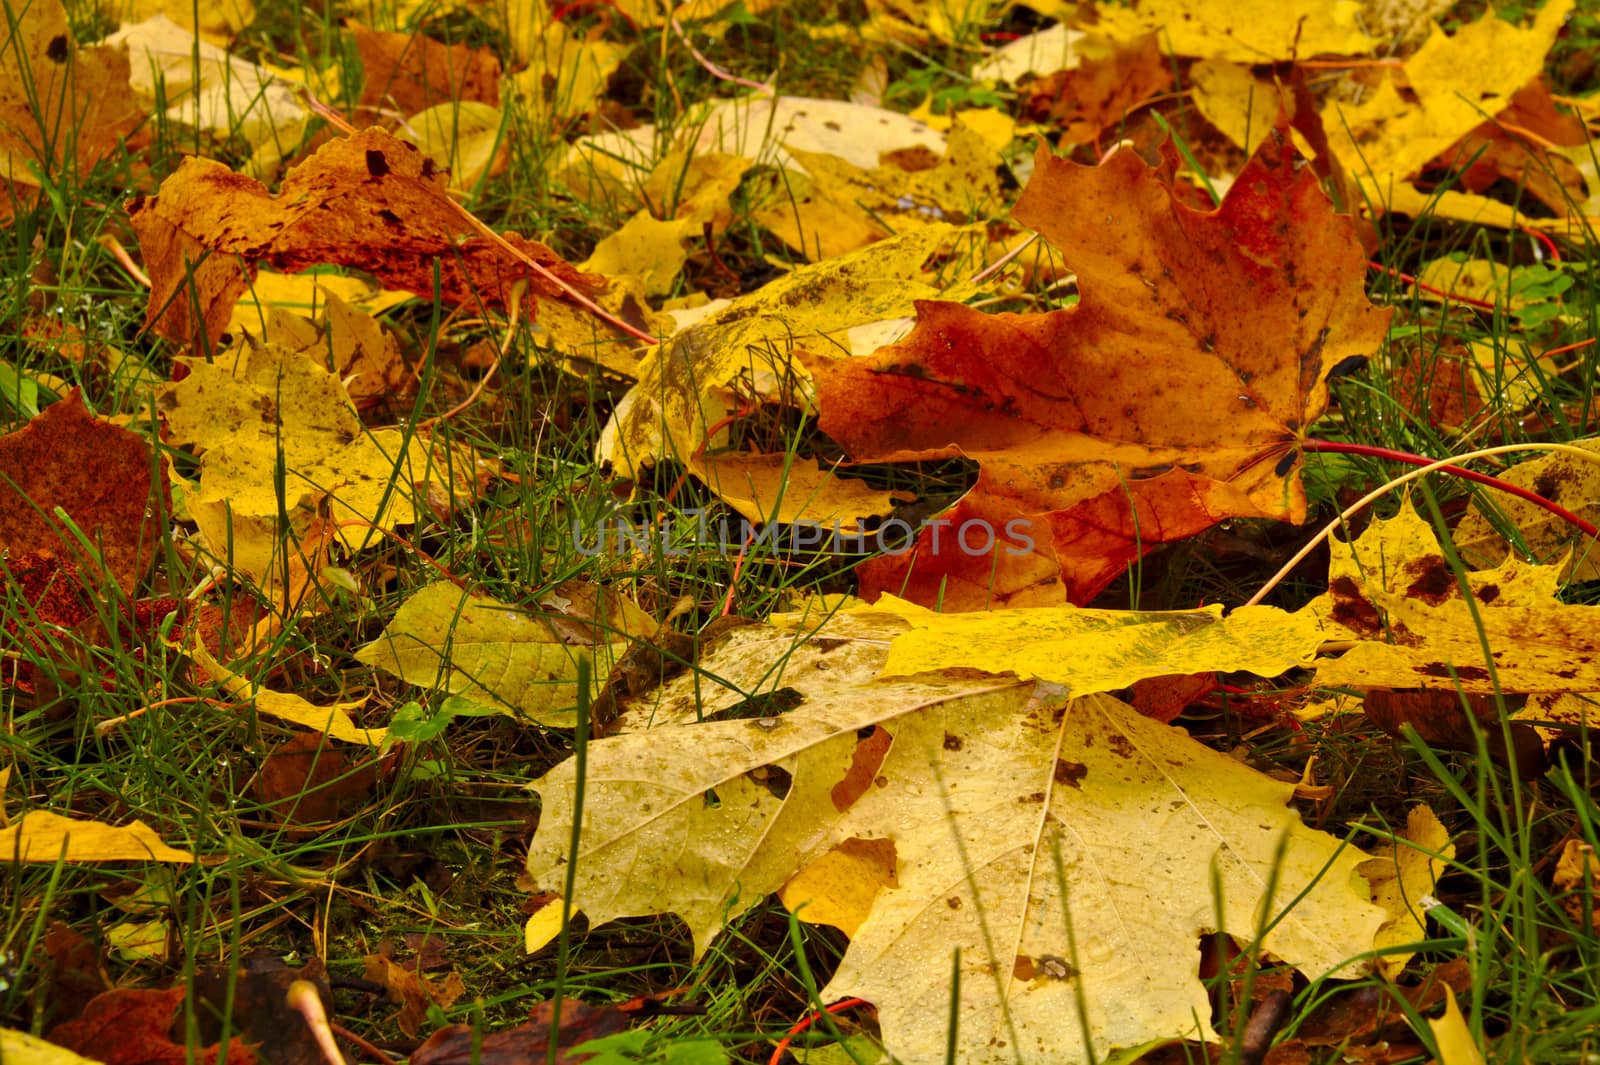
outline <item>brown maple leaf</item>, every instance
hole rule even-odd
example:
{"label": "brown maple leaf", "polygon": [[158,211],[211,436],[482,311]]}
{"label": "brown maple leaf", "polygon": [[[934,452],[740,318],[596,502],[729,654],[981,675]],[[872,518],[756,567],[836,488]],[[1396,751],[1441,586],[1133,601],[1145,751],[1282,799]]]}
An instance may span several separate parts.
{"label": "brown maple leaf", "polygon": [[906,339],[863,359],[806,358],[816,384],[821,426],[857,462],[917,461],[960,455],[979,461],[980,480],[938,527],[924,527],[910,552],[871,560],[861,571],[863,595],[887,590],[948,609],[1088,601],[1143,553],[1234,516],[1305,520],[1299,440],[1326,407],[1329,374],[1359,364],[1384,338],[1390,312],[1371,306],[1364,292],[1365,258],[1349,218],[1338,214],[1280,129],[1252,157],[1217,210],[1185,207],[1173,185],[1174,153],[1155,169],[1125,150],[1100,167],[1081,167],[1042,152],[1014,215],[1053,242],[1079,278],[1079,304],[1043,314],[986,314],[955,303],[919,302],[917,326]]}
{"label": "brown maple leaf", "polygon": [[447,196],[444,171],[413,146],[378,130],[367,130],[327,143],[288,173],[275,197],[259,182],[210,160],[189,158],[163,182],[158,195],[133,199],[128,206],[152,282],[146,325],[161,335],[184,343],[201,333],[213,344],[221,337],[233,304],[243,292],[255,267],[264,264],[289,273],[328,263],[362,269],[391,286],[431,299],[437,282],[441,298],[449,303],[504,308],[513,302],[513,287],[526,282],[534,295],[560,299],[564,293],[507,250],[506,245],[579,291],[596,292],[600,279],[578,272],[543,244],[509,233],[498,243],[481,234]]}

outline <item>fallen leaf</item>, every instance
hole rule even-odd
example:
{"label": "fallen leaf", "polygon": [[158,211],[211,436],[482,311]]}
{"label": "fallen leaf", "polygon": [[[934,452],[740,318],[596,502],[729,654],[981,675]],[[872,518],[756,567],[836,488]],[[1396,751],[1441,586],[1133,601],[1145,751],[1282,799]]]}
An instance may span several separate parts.
{"label": "fallen leaf", "polygon": [[338,740],[375,748],[382,747],[387,730],[359,728],[350,718],[349,711],[364,706],[368,697],[319,707],[297,695],[264,688],[222,665],[203,647],[191,644],[186,650],[199,667],[232,698],[253,707],[256,712],[303,727]]}
{"label": "fallen leaf", "polygon": [[[1580,582],[1600,579],[1600,546],[1585,540],[1570,523],[1531,503],[1502,493],[1495,496],[1494,505],[1503,520],[1516,529],[1533,558],[1556,566],[1560,580]],[[1529,489],[1593,522],[1600,521],[1600,463],[1585,461],[1573,455],[1557,453],[1526,460],[1497,475],[1505,481]],[[1511,547],[1478,506],[1465,515],[1454,530],[1453,539],[1465,562],[1486,569],[1511,557]],[[1573,446],[1600,455],[1600,440],[1573,440]]]}
{"label": "fallen leaf", "polygon": [[1280,92],[1272,82],[1255,77],[1248,66],[1214,59],[1206,59],[1194,64],[1189,71],[1194,103],[1203,116],[1234,144],[1253,154],[1275,126],[1280,105]]}
{"label": "fallen leaf", "polygon": [[[378,314],[413,298],[410,294],[381,289],[360,278],[320,273],[289,275],[264,270],[258,272],[247,291],[233,307],[226,332],[233,337],[241,337],[247,332],[260,339],[265,338],[272,311],[282,310],[306,320],[313,320],[325,315],[327,306],[335,296],[352,310],[368,315]],[[352,385],[352,396],[358,394],[360,388]]]}
{"label": "fallen leaf", "polygon": [[327,1059],[306,1019],[288,1002],[289,989],[298,982],[312,984],[327,1014],[335,1013],[325,968],[316,957],[301,966],[291,966],[271,953],[253,953],[237,965],[207,965],[194,972],[191,1005],[200,1041],[216,1043],[221,1037],[225,1019],[230,1031],[238,1034],[263,1060],[274,1065],[327,1065]]}
{"label": "fallen leaf", "polygon": [[[745,395],[778,402],[793,395],[793,378],[803,372],[791,355],[795,343],[817,348],[842,341],[849,328],[910,313],[915,298],[936,296],[935,278],[924,270],[925,263],[960,231],[951,226],[929,226],[840,258],[799,268],[730,303],[652,351],[638,368],[638,382],[623,398],[602,433],[596,455],[621,477],[636,480],[663,458],[687,465],[702,481],[731,490],[727,501],[749,520],[830,524],[837,517],[849,524],[859,517],[890,512],[894,494],[880,490],[874,509],[849,515],[840,511],[841,500],[814,477],[779,494],[764,485],[759,469],[788,465],[792,472],[806,473],[806,464],[783,455],[722,457],[728,453],[728,417],[740,409]],[[808,499],[826,499],[820,515],[807,508]],[[845,496],[853,507],[867,501],[860,493]]]}
{"label": "fallen leaf", "polygon": [[[868,878],[875,891],[809,896],[860,925],[823,999],[859,994],[877,1005],[888,1050],[906,1062],[945,1061],[952,950],[960,964],[959,1061],[1089,1061],[1078,1041],[1077,995],[1085,995],[1095,1054],[1165,1034],[1205,1034],[1210,1008],[1198,975],[1197,938],[1215,922],[1211,876],[1223,877],[1224,926],[1247,938],[1260,926],[1267,871],[1281,857],[1272,911],[1299,897],[1300,903],[1267,937],[1265,950],[1310,974],[1352,970],[1382,919],[1353,868],[1362,856],[1303,826],[1285,805],[1295,785],[1275,782],[1102,695],[1070,700],[1059,687],[964,669],[883,679],[887,641],[908,623],[876,610],[838,615],[822,628],[795,617],[737,629],[693,672],[631,702],[623,721],[649,729],[593,741],[588,752],[582,851],[568,854],[575,779],[570,759],[537,782],[544,812],[528,858],[532,884],[559,887],[576,864],[575,904],[594,926],[621,915],[674,912],[684,918],[700,955],[725,922],[851,839],[865,841],[878,871],[893,857],[894,884],[880,871]],[[1284,831],[1291,833],[1287,857],[1274,851]],[[1077,949],[1066,940],[1069,902]]]}
{"label": "fallen leaf", "polygon": [[468,194],[478,189],[485,180],[502,174],[510,162],[511,146],[508,116],[498,108],[485,103],[468,102],[440,104],[410,117],[404,139],[415,144],[430,158],[450,173],[449,187],[453,192]]}
{"label": "fallen leaf", "polygon": [[1499,18],[1491,11],[1448,36],[1436,25],[1426,42],[1400,68],[1403,86],[1388,77],[1354,106],[1332,105],[1324,118],[1332,148],[1373,201],[1401,209],[1391,198],[1392,192],[1454,144],[1511,105],[1519,92],[1540,78],[1545,57],[1572,7],[1571,0],[1554,0],[1540,9],[1527,29]]}
{"label": "fallen leaf", "polygon": [[132,62],[131,76],[126,86],[139,106],[147,110],[164,103],[163,118],[221,138],[238,136],[251,145],[259,145],[281,135],[290,140],[310,114],[296,95],[296,87],[270,70],[233,55],[216,44],[198,38],[193,30],[181,24],[191,9],[185,8],[182,16],[164,12],[125,26],[107,38],[107,45],[126,49]]}
{"label": "fallen leaf", "polygon": [[1150,33],[1159,33],[1163,48],[1178,56],[1231,60],[1251,64],[1309,58],[1320,55],[1361,55],[1372,51],[1377,43],[1362,30],[1359,5],[1347,2],[1329,3],[1312,0],[1279,3],[1274,0],[1138,0],[1126,5],[1109,5],[1099,8],[1096,32],[1118,41],[1131,41]]}
{"label": "fallen leaf", "polygon": [[1569,838],[1564,843],[1551,875],[1552,887],[1559,893],[1557,901],[1576,927],[1584,932],[1600,929],[1600,906],[1596,906],[1596,884],[1600,882],[1600,861],[1596,858],[1593,846],[1578,839]]}
{"label": "fallen leaf", "polygon": [[1042,153],[1014,214],[1056,244],[1079,279],[1078,305],[1044,314],[986,314],[955,303],[919,302],[917,327],[907,339],[864,359],[805,358],[816,385],[820,427],[857,462],[923,461],[960,455],[980,463],[979,482],[942,521],[951,533],[937,549],[937,527],[923,529],[912,552],[873,560],[860,569],[864,595],[888,591],[948,610],[1087,601],[1154,545],[1194,534],[1232,515],[1305,520],[1298,441],[1327,405],[1327,376],[1363,360],[1382,342],[1390,312],[1370,306],[1364,293],[1365,257],[1348,218],[1334,213],[1310,168],[1301,168],[1283,132],[1276,132],[1246,167],[1218,210],[1207,213],[1184,206],[1171,185],[1171,160],[1155,170],[1124,149],[1100,167],[1082,167]]}
{"label": "fallen leaf", "polygon": [[1172,74],[1160,37],[1153,32],[1116,49],[1109,56],[1085,59],[1071,70],[1062,71],[1028,84],[1025,114],[1031,120],[1060,128],[1062,145],[1097,143],[1104,132],[1116,132],[1130,111],[1171,87]]}
{"label": "fallen leaf", "polygon": [[439,105],[478,103],[496,107],[500,101],[500,63],[489,49],[441,42],[424,35],[375,30],[353,21],[346,25],[359,53],[364,78],[358,105],[370,112],[407,118]]}
{"label": "fallen leaf", "polygon": [[[275,343],[247,343],[224,359],[182,359],[190,373],[156,395],[170,445],[193,445],[201,454],[199,490],[186,496],[190,516],[199,525],[202,542],[222,561],[271,594],[294,551],[315,552],[317,526],[325,511],[332,523],[326,530],[356,551],[377,540],[376,530],[417,521],[418,498],[435,482],[445,482],[446,497],[476,491],[477,470],[461,466],[459,456],[438,450],[427,436],[395,429],[364,430],[337,372],[312,361],[325,359],[329,343],[312,341],[302,350]],[[336,318],[328,337],[350,345],[351,368],[368,344],[382,345],[374,330],[362,331],[353,320]],[[379,366],[389,356],[382,350],[368,353]]]}
{"label": "fallen leaf", "polygon": [[240,1037],[234,1035],[225,1051],[214,1045],[200,1049],[192,1058],[189,1048],[172,1040],[169,1032],[180,1011],[186,993],[181,986],[166,990],[116,989],[100,995],[88,1004],[82,1017],[57,1026],[48,1034],[51,1042],[70,1050],[90,1052],[101,1065],[185,1065],[193,1059],[208,1065],[254,1065],[259,1060]]}
{"label": "fallen leaf", "polygon": [[1043,29],[1008,42],[994,50],[990,55],[973,66],[969,73],[973,79],[980,81],[991,80],[1015,84],[1027,77],[1041,77],[1076,67],[1084,60],[1084,44],[1090,36],[1059,21]]}
{"label": "fallen leaf", "polygon": [[1422,741],[1436,748],[1476,753],[1481,741],[1490,759],[1501,766],[1515,766],[1522,780],[1531,780],[1543,774],[1547,766],[1543,741],[1537,729],[1526,723],[1501,724],[1502,713],[1509,715],[1527,697],[1458,692],[1449,687],[1398,691],[1381,687],[1367,689],[1363,700],[1368,718],[1393,737],[1405,739],[1408,726]]}
{"label": "fallen leaf", "polygon": [[332,745],[323,733],[303,732],[279,745],[265,759],[251,786],[252,796],[273,812],[281,823],[291,826],[302,826],[335,821],[348,801],[368,796],[376,784],[379,765],[375,759],[350,768],[342,750]]}
{"label": "fallen leaf", "polygon": [[[1471,570],[1465,574],[1474,602],[1469,605],[1440,550],[1432,527],[1406,505],[1391,519],[1374,521],[1354,543],[1332,542],[1328,592],[1301,609],[1324,619],[1330,640],[1354,640],[1354,644],[1337,657],[1322,658],[1317,665],[1317,686],[1363,689],[1432,687],[1453,693],[1592,693],[1600,690],[1600,607],[1561,604],[1556,597],[1561,568],[1529,565],[1511,557],[1495,569]],[[1484,645],[1489,647],[1493,662],[1485,664]]]}
{"label": "fallen leaf", "polygon": [[511,233],[502,237],[522,258],[515,257],[472,227],[448,199],[443,172],[414,146],[377,130],[369,130],[328,142],[288,173],[275,197],[263,185],[210,160],[189,157],[162,184],[158,195],[136,198],[127,205],[152,281],[146,326],[180,343],[202,335],[213,348],[252,269],[262,263],[290,273],[323,264],[352,266],[372,273],[387,285],[427,299],[434,297],[436,261],[440,296],[449,303],[504,308],[513,303],[512,289],[520,284],[554,299],[563,293],[522,261],[527,258],[581,292],[597,290],[600,280],[577,272],[546,246]]}
{"label": "fallen leaf", "polygon": [[395,1020],[402,1033],[413,1039],[417,1037],[432,1005],[446,1010],[466,994],[466,988],[459,974],[453,971],[440,980],[431,980],[389,957],[379,954],[370,954],[365,957],[365,979],[381,985],[389,992],[391,999],[402,1006]]}
{"label": "fallen leaf", "polygon": [[[59,181],[65,169],[85,178],[144,118],[127,90],[131,68],[126,53],[113,46],[78,47],[60,0],[33,0],[8,11],[5,37],[0,43],[0,176],[20,203],[30,203],[43,181]],[[16,203],[7,195],[0,204],[0,221],[10,221]]]}
{"label": "fallen leaf", "polygon": [[27,1065],[102,1065],[102,1060],[83,1057],[67,1049],[30,1034],[9,1028],[0,1028],[0,1060],[23,1062]]}
{"label": "fallen leaf", "polygon": [[1427,1023],[1432,1033],[1438,1052],[1437,1065],[1485,1065],[1485,1057],[1477,1039],[1473,1034],[1455,1001],[1454,994],[1446,989],[1445,1013],[1439,1019],[1428,1019]]}
{"label": "fallen leaf", "polygon": [[577,1065],[592,1055],[574,1054],[572,1049],[584,1043],[626,1029],[630,1017],[617,1006],[590,1007],[571,997],[562,998],[556,1053],[549,1055],[553,1013],[550,1002],[540,1003],[533,1008],[529,1021],[515,1027],[485,1032],[477,1025],[454,1025],[440,1029],[410,1055],[410,1065],[546,1065]]}
{"label": "fallen leaf", "polygon": [[578,657],[585,656],[596,661],[591,677],[603,680],[615,659],[624,653],[632,639],[654,632],[655,621],[618,595],[594,588],[586,601],[563,610],[520,607],[470,593],[447,581],[439,581],[414,593],[396,613],[381,635],[355,653],[358,660],[418,686],[463,696],[514,716],[552,727],[570,727],[578,697],[576,682]]}
{"label": "fallen leaf", "polygon": [[[125,594],[132,593],[152,563],[161,541],[158,526],[172,510],[165,475],[165,459],[153,459],[149,444],[139,436],[91,414],[75,390],[14,433],[0,438],[0,548],[15,557],[32,552],[46,554],[71,562],[86,573],[102,572]],[[92,566],[81,543],[55,513],[58,507],[92,545],[100,563]]]}
{"label": "fallen leaf", "polygon": [[1554,149],[1582,147],[1587,152],[1588,135],[1581,121],[1558,110],[1542,80],[1537,79],[1514,93],[1508,105],[1491,119],[1480,124],[1426,165],[1425,170],[1438,170],[1452,175],[1452,182],[1471,193],[1484,196],[1500,181],[1515,186],[1519,200],[1527,193],[1557,216],[1580,213],[1589,192],[1579,166]]}
{"label": "fallen leaf", "polygon": [[1371,885],[1373,901],[1389,915],[1373,942],[1376,949],[1386,952],[1376,964],[1385,976],[1392,980],[1402,972],[1414,953],[1393,953],[1392,948],[1422,942],[1427,938],[1425,914],[1426,900],[1433,897],[1438,876],[1457,851],[1448,832],[1429,806],[1420,803],[1409,811],[1404,833],[1387,847],[1388,854],[1365,861],[1358,869]]}
{"label": "fallen leaf", "polygon": [[196,861],[193,853],[167,846],[151,828],[137,820],[125,826],[115,826],[68,817],[48,810],[31,810],[0,832],[0,860],[42,863],[86,863],[108,861],[154,861],[186,864]]}
{"label": "fallen leaf", "polygon": [[772,180],[766,195],[758,198],[752,217],[813,263],[836,259],[893,235],[903,235],[931,225],[968,223],[995,213],[1002,206],[997,172],[1004,166],[1000,150],[959,120],[953,125],[943,154],[931,166],[907,167],[896,164],[887,152],[884,162],[870,169],[861,169],[838,157],[787,146],[787,151],[804,168]]}
{"label": "fallen leaf", "polygon": [[1028,608],[949,614],[933,612],[885,594],[872,608],[904,617],[908,630],[892,639],[882,675],[910,677],[925,672],[969,668],[1062,684],[1071,695],[1120,690],[1148,677],[1208,670],[1249,672],[1269,677],[1310,665],[1325,636],[1317,619],[1268,607],[1240,607],[1224,618],[1220,604],[1191,611],[1149,612],[1080,609],[1076,607]]}

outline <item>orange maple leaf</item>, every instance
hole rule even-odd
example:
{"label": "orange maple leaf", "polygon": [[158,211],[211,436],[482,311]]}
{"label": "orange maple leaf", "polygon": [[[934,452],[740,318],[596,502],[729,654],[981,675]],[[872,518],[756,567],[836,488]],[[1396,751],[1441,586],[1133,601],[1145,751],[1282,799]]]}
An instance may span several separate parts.
{"label": "orange maple leaf", "polygon": [[433,295],[437,262],[440,297],[448,303],[505,308],[512,302],[512,287],[525,281],[536,294],[559,299],[563,292],[509,252],[506,244],[577,291],[593,293],[602,280],[575,270],[546,245],[508,233],[499,244],[480,234],[447,199],[445,172],[413,146],[375,129],[328,142],[288,173],[275,197],[259,182],[210,160],[189,158],[163,182],[158,195],[133,199],[128,206],[152,282],[146,326],[171,339],[188,342],[202,330],[213,343],[221,337],[233,305],[248,284],[250,270],[263,263],[288,273],[323,264],[353,266],[379,277],[386,285],[427,298]]}
{"label": "orange maple leaf", "polygon": [[817,387],[821,426],[857,462],[917,461],[963,454],[979,462],[980,480],[938,527],[924,526],[910,552],[871,560],[860,571],[864,596],[887,590],[950,610],[1087,601],[1155,545],[1189,536],[1231,516],[1305,520],[1306,502],[1299,476],[1301,436],[1327,405],[1329,373],[1355,366],[1383,340],[1391,312],[1372,307],[1364,292],[1365,258],[1350,218],[1337,213],[1281,129],[1266,140],[1214,212],[1188,208],[1173,183],[1174,154],[1154,169],[1125,149],[1100,167],[1082,167],[1042,152],[1014,215],[1054,243],[1079,279],[1078,305],[1042,314],[986,314],[956,303],[919,302],[917,326],[905,340],[862,359],[806,358]]}

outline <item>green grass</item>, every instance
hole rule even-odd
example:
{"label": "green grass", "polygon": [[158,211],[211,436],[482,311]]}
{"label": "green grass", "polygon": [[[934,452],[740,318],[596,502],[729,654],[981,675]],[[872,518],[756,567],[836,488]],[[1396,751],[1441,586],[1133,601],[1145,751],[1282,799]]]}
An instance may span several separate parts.
{"label": "green grass", "polygon": [[[487,1032],[522,1022],[532,1005],[558,995],[600,1004],[680,987],[703,1014],[654,1020],[645,1060],[670,1060],[671,1049],[711,1037],[736,1061],[765,1061],[773,1040],[808,1011],[846,946],[835,930],[798,924],[772,899],[746,913],[696,961],[683,925],[670,917],[576,926],[564,967],[552,949],[528,958],[521,947],[529,896],[516,884],[538,805],[525,785],[571,754],[571,737],[497,716],[456,718],[442,735],[370,762],[360,755],[321,789],[350,785],[331,822],[310,828],[283,819],[282,803],[314,803],[319,793],[263,796],[259,773],[293,729],[230,705],[163,636],[129,624],[114,589],[90,576],[85,625],[24,643],[9,633],[42,630],[18,579],[0,581],[0,622],[6,623],[0,766],[10,766],[6,814],[45,808],[120,824],[137,819],[207,860],[187,867],[6,864],[0,875],[0,1023],[39,1033],[70,1016],[63,978],[93,971],[67,949],[79,937],[116,987],[188,986],[217,965],[259,955],[293,967],[326,961],[337,1022],[392,1050],[408,1043],[362,960],[387,946],[403,959],[431,936],[468,993],[422,1026],[464,1022]],[[505,601],[527,605],[565,580],[585,579],[625,589],[658,618],[687,595],[686,630],[720,614],[731,584],[735,610],[759,618],[809,592],[850,590],[850,562],[758,548],[744,561],[705,547],[627,557],[583,555],[571,542],[574,517],[602,515],[618,498],[593,461],[593,447],[626,382],[565,373],[519,331],[484,399],[444,423],[443,437],[497,457],[512,475],[462,512],[429,517],[361,555],[333,559],[351,583],[321,610],[287,618],[271,649],[243,668],[269,687],[320,702],[371,695],[361,719],[377,725],[426,693],[364,667],[352,656],[439,567]],[[1185,718],[1195,733],[1279,775],[1298,775],[1311,755],[1332,797],[1303,807],[1309,822],[1370,845],[1420,800],[1432,804],[1459,843],[1437,893],[1465,932],[1436,921],[1412,973],[1464,958],[1473,977],[1462,1004],[1497,1061],[1594,1061],[1600,949],[1591,900],[1575,919],[1550,888],[1549,871],[1565,839],[1600,847],[1600,820],[1584,734],[1546,778],[1516,781],[1484,753],[1436,752],[1339,718],[1292,728],[1262,701],[1291,698],[1292,677],[1279,695],[1221,696]],[[0,247],[0,427],[10,431],[75,387],[98,414],[135,415],[171,371],[176,348],[141,331],[145,297],[99,239],[135,246],[121,202],[171,171],[196,136],[152,119],[147,147],[83,174],[61,167],[32,205],[20,205]],[[1571,283],[1546,301],[1563,313],[1538,322],[1425,303],[1414,288],[1374,272],[1370,291],[1398,309],[1392,343],[1369,371],[1337,382],[1336,406],[1319,435],[1443,457],[1491,442],[1563,441],[1593,436],[1600,347],[1580,348],[1535,383],[1543,419],[1492,406],[1471,434],[1428,422],[1392,363],[1414,346],[1424,374],[1458,343],[1491,344],[1500,376],[1526,347],[1538,352],[1592,338],[1600,327],[1600,287],[1591,246],[1564,244],[1562,265],[1540,268]],[[879,59],[894,102],[986,103],[960,75],[984,22],[977,11],[962,20],[955,44],[868,50],[809,31],[863,15],[863,5],[843,3],[740,16],[720,40],[691,29],[694,44],[744,78],[776,76],[782,92],[840,97]],[[1243,601],[1303,539],[1304,529],[1236,522],[1150,557],[1100,602],[1158,609]],[[487,221],[533,235],[578,262],[631,211],[570,196],[556,179],[566,142],[512,115],[510,166],[470,204]],[[670,124],[696,101],[730,94],[672,38],[587,15],[589,27],[632,46],[612,99],[633,118]],[[432,352],[428,382],[405,417],[411,424],[455,408],[481,374],[459,358],[474,341],[502,342],[503,322],[461,324],[419,301],[386,316],[413,359]],[[1531,242],[1426,218],[1382,232],[1381,262],[1404,272],[1453,251],[1527,268]],[[266,3],[245,45],[312,64],[352,61],[332,22]],[[629,498],[626,513],[691,525],[690,511],[732,517],[715,498],[666,463]],[[1306,469],[1316,516],[1397,472],[1376,460],[1318,454]],[[754,279],[797,258],[742,209],[717,247],[722,267]],[[210,565],[180,535],[191,527],[174,516],[141,596],[180,598],[203,581]],[[804,456],[832,450],[809,423],[764,410],[734,432]],[[951,463],[887,472],[931,500],[953,500],[972,479],[969,467]],[[1296,985],[1285,1035],[1309,1024],[1330,988]],[[448,19],[448,39],[506,48],[490,26],[459,14]],[[1316,594],[1323,569],[1314,556],[1275,600],[1293,606]],[[687,266],[683,288],[705,287],[726,272],[699,251]],[[91,349],[83,360],[65,342],[35,339],[41,323],[66,323]],[[1434,477],[1442,512],[1456,514],[1478,490]],[[1594,88],[1570,62],[1579,51],[1569,38],[1558,53],[1568,92]],[[155,957],[117,945],[140,925],[157,929]],[[249,146],[227,141],[204,153],[237,165]],[[176,471],[194,473],[193,456],[163,448]],[[1051,305],[1056,293],[1028,292],[1016,306]],[[1594,602],[1595,587],[1565,588],[1569,602]],[[182,1027],[197,1042],[201,1017],[192,1005]],[[19,669],[33,672],[32,692],[9,683]],[[73,12],[79,33],[92,28],[88,6]],[[1194,1046],[1157,1060],[1204,1059]],[[1593,9],[1576,28],[1593,45]],[[1339,1061],[1336,1047],[1317,1049],[1312,1060]]]}

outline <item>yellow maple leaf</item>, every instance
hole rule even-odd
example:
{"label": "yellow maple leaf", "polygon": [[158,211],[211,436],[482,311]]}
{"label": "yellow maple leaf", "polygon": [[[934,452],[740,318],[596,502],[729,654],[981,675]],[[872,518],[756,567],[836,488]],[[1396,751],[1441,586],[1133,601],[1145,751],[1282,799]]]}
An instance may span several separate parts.
{"label": "yellow maple leaf", "polygon": [[[1317,666],[1317,684],[1330,687],[1455,688],[1472,693],[1592,693],[1600,690],[1600,607],[1561,604],[1556,598],[1561,567],[1531,565],[1511,557],[1495,569],[1467,571],[1466,580],[1474,601],[1469,605],[1439,547],[1432,527],[1407,506],[1391,519],[1376,521],[1352,544],[1333,542],[1329,570],[1329,591],[1301,609],[1322,619],[1331,640],[1353,639],[1353,645],[1337,657],[1322,659]],[[1485,643],[1494,657],[1484,661]]]}
{"label": "yellow maple leaf", "polygon": [[[1286,805],[1295,785],[1272,780],[1103,694],[1070,699],[1061,686],[966,668],[883,677],[888,646],[911,622],[881,610],[859,610],[826,620],[791,615],[733,630],[701,658],[699,669],[627,702],[623,722],[650,728],[596,741],[589,746],[581,851],[568,853],[577,784],[571,760],[536,781],[544,812],[528,858],[532,885],[558,891],[575,868],[574,904],[596,925],[619,915],[673,912],[685,919],[700,955],[725,922],[776,889],[798,911],[853,930],[851,943],[823,998],[860,995],[876,1004],[888,1050],[906,1063],[945,1061],[952,953],[961,972],[957,1058],[964,1062],[1080,1062],[1159,1036],[1208,1035],[1209,1002],[1196,975],[1195,937],[1217,925],[1246,939],[1271,922],[1263,949],[1312,975],[1357,971],[1382,918],[1354,867],[1363,855],[1303,826]],[[1071,658],[1090,676],[1106,672],[1092,643]]]}

